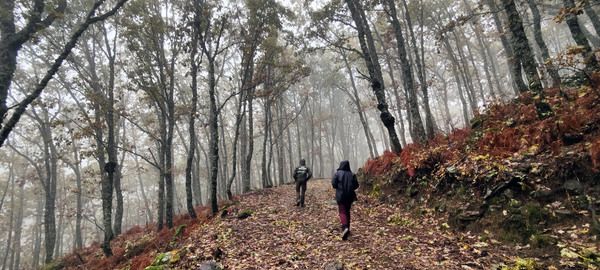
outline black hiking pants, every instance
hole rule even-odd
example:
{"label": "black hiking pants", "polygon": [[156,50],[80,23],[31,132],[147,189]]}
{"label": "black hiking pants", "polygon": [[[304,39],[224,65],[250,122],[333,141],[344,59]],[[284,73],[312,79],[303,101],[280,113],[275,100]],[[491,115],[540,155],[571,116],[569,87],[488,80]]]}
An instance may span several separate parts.
{"label": "black hiking pants", "polygon": [[298,180],[294,183],[296,183],[296,195],[297,193],[296,201],[296,205],[299,206],[304,207],[305,198],[305,194],[307,187],[307,181],[305,180],[303,181],[299,180]]}

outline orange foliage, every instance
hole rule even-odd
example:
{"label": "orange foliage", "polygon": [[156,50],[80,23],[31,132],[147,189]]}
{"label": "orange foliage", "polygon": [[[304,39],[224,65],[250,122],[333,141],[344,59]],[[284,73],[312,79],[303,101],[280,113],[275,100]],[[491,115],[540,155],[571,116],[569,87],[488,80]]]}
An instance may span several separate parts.
{"label": "orange foliage", "polygon": [[376,175],[380,175],[391,169],[392,165],[394,161],[398,156],[394,153],[390,151],[385,151],[383,155],[374,159],[369,159],[364,166],[364,170],[367,174],[375,176]]}
{"label": "orange foliage", "polygon": [[131,264],[130,269],[133,270],[143,270],[153,262],[155,255],[153,252],[148,252],[135,257],[131,260]]}
{"label": "orange foliage", "polygon": [[[560,153],[567,139],[575,135],[583,135],[583,142],[593,135],[600,125],[600,89],[582,88],[576,89],[565,89],[553,88],[545,91],[544,101],[553,111],[543,119],[539,119],[535,103],[540,102],[528,93],[519,96],[514,102],[503,104],[495,103],[490,105],[484,113],[476,116],[478,123],[473,131],[467,128],[455,130],[446,136],[438,135],[424,145],[416,145],[412,144],[405,147],[399,156],[389,153],[377,158],[368,160],[364,166],[365,172],[370,175],[375,176],[386,174],[391,166],[401,166],[407,170],[409,176],[414,176],[419,172],[430,172],[445,164],[456,164],[467,158],[497,160],[522,155],[536,155],[546,151],[556,154]],[[596,141],[590,149],[593,165],[596,170],[600,170],[600,141]],[[600,80],[600,72],[594,75]]]}
{"label": "orange foliage", "polygon": [[416,173],[416,168],[419,164],[415,164],[415,156],[420,149],[419,145],[415,144],[408,144],[403,150],[400,155],[400,160],[403,165],[407,168],[407,172],[410,177],[413,177]]}
{"label": "orange foliage", "polygon": [[130,236],[136,234],[143,233],[145,229],[138,225],[136,225],[128,229],[124,234],[123,232],[123,236]]}

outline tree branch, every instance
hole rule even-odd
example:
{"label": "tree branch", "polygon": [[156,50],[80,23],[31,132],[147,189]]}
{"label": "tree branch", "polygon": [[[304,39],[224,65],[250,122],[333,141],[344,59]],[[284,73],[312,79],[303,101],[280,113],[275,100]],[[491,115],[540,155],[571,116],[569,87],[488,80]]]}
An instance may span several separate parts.
{"label": "tree branch", "polygon": [[104,1],[101,0],[96,2],[92,8],[88,13],[85,20],[71,36],[69,40],[63,49],[62,53],[55,60],[53,64],[46,74],[31,93],[22,101],[19,104],[5,125],[4,124],[0,130],[0,146],[1,148],[13,129],[16,125],[27,108],[33,101],[39,97],[49,82],[53,77],[72,50],[76,45],[78,40],[90,25],[103,20],[115,14],[128,0],[121,0],[109,11],[101,15],[94,17],[95,12]]}

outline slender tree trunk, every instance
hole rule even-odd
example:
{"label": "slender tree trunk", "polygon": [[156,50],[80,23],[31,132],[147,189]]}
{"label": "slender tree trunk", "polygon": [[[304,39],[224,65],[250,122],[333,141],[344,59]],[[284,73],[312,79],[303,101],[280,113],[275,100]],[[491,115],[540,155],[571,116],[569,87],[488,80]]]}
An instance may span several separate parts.
{"label": "slender tree trunk", "polygon": [[237,170],[237,149],[238,141],[240,133],[240,126],[243,121],[245,111],[242,110],[245,108],[244,103],[244,96],[242,92],[238,101],[236,116],[234,136],[233,142],[232,148],[233,146],[232,153],[232,171],[231,175],[227,184],[227,188],[226,190],[228,199],[231,200],[233,199],[233,195],[231,189],[234,179],[235,181]]}
{"label": "slender tree trunk", "polygon": [[[269,96],[267,96],[265,101],[264,110],[264,133],[262,147],[261,177],[262,183],[262,188],[268,188],[272,187],[270,180],[268,176],[267,163],[267,142],[269,137],[271,126],[270,120],[271,108],[271,100]],[[265,83],[267,88],[268,90],[268,83]]]}
{"label": "slender tree trunk", "polygon": [[9,267],[13,265],[11,263],[9,260],[11,250],[11,246],[13,234],[15,205],[15,191],[14,193],[15,185],[15,178],[13,174],[9,179],[10,187],[11,185],[10,192],[10,212],[6,244],[2,262],[2,270],[6,269],[7,263]]}
{"label": "slender tree trunk", "polygon": [[194,12],[194,18],[192,36],[192,40],[190,57],[191,65],[191,73],[190,75],[192,79],[191,86],[192,98],[191,103],[192,107],[189,116],[189,146],[188,155],[186,161],[186,167],[185,172],[186,178],[185,182],[186,196],[186,204],[188,213],[191,218],[195,219],[196,215],[193,204],[192,178],[193,162],[195,154],[196,141],[195,126],[195,118],[197,111],[197,102],[198,98],[197,85],[197,79],[198,67],[196,58],[198,51],[198,35],[200,20],[198,12]]}
{"label": "slender tree trunk", "polygon": [[594,3],[594,1],[586,0],[584,0],[584,3],[583,7],[586,14],[590,19],[592,26],[593,26],[596,37],[600,37],[600,19],[596,12],[593,8],[593,5],[597,5],[600,4],[600,3]]}
{"label": "slender tree trunk", "polygon": [[469,121],[469,117],[467,103],[463,95],[463,90],[461,86],[461,81],[460,77],[458,73],[458,62],[453,52],[450,44],[447,38],[444,38],[444,46],[451,61],[452,65],[452,72],[455,78],[457,86],[459,97],[462,107],[464,125],[468,127]]}
{"label": "slender tree trunk", "polygon": [[76,148],[76,143],[73,143],[73,153],[75,164],[73,164],[74,171],[76,179],[76,185],[77,189],[76,198],[76,210],[75,233],[74,238],[75,244],[75,248],[79,249],[83,248],[82,225],[83,209],[83,204],[82,195],[83,191],[81,171],[80,170],[80,165],[79,150],[77,146]]}
{"label": "slender tree trunk", "polygon": [[[429,94],[427,82],[426,77],[426,72],[424,60],[423,41],[423,23],[421,23],[421,53],[419,53],[419,48],[417,45],[416,37],[414,33],[412,22],[409,9],[406,0],[402,1],[404,7],[405,15],[405,19],[407,23],[407,27],[409,30],[409,35],[411,38],[411,42],[413,47],[413,51],[415,55],[415,61],[417,68],[417,72],[419,79],[421,92],[423,96],[423,106],[425,113],[425,133],[427,139],[432,139],[435,135],[435,121],[431,112],[431,108],[429,102]],[[423,12],[423,8],[421,5],[421,12]]]}
{"label": "slender tree trunk", "polygon": [[[203,204],[200,180],[200,172],[201,164],[200,159],[201,161],[200,151],[195,151],[196,153],[194,159],[194,165],[193,172],[194,172],[192,180],[193,194],[196,205],[201,205]],[[198,149],[201,144],[197,142],[197,146],[194,148]]]}
{"label": "slender tree trunk", "polygon": [[40,262],[42,232],[41,228],[42,222],[42,215],[44,202],[44,198],[40,195],[37,199],[35,219],[34,236],[32,265],[35,269],[39,266]]}
{"label": "slender tree trunk", "polygon": [[[385,0],[384,4],[386,7],[390,21],[394,30],[395,37],[397,42],[399,58],[401,63],[402,73],[403,74],[402,79],[405,89],[408,93],[408,108],[410,116],[412,120],[412,127],[414,136],[413,140],[418,143],[423,143],[426,139],[426,133],[421,118],[419,110],[418,99],[414,85],[414,80],[411,66],[409,63],[405,46],[405,40],[402,32],[401,25],[398,19],[396,9],[395,2],[392,0]],[[372,51],[376,54],[375,50]]]}
{"label": "slender tree trunk", "polygon": [[458,36],[454,30],[453,34],[456,45],[456,51],[458,55],[458,59],[454,58],[458,61],[455,63],[457,66],[462,79],[463,84],[465,88],[464,94],[465,93],[472,112],[474,114],[476,114],[478,110],[476,97],[475,96],[475,90],[473,85],[473,81],[467,63],[465,55],[462,49],[462,44],[460,43],[461,39]]}
{"label": "slender tree trunk", "polygon": [[372,142],[372,137],[369,125],[364,115],[362,105],[360,104],[360,100],[358,96],[358,92],[356,84],[352,70],[349,63],[345,52],[341,49],[341,54],[345,64],[350,80],[353,93],[351,99],[356,106],[358,115],[365,134],[365,136],[369,150],[369,154],[372,159],[377,156],[376,147],[374,140]]}
{"label": "slender tree trunk", "polygon": [[[209,138],[210,174],[210,185],[211,189],[210,193],[211,211],[213,215],[216,215],[218,211],[217,190],[217,186],[219,162],[219,142],[218,119],[218,113],[216,101],[216,97],[215,68],[214,64],[215,59],[209,56],[208,70],[209,82],[209,106],[210,110],[209,117]],[[250,132],[250,138],[252,138],[252,132]],[[249,127],[252,131],[252,126]]]}
{"label": "slender tree trunk", "polygon": [[[599,66],[594,53],[591,48],[587,38],[585,36],[581,29],[582,27],[577,19],[577,15],[572,12],[568,12],[566,16],[566,22],[573,38],[578,46],[580,46],[583,50],[583,55],[588,71],[599,70],[600,66]],[[564,8],[569,9],[575,9],[575,4],[574,0],[563,0]]]}
{"label": "slender tree trunk", "polygon": [[540,12],[534,0],[527,0],[527,4],[528,4],[533,16],[533,28],[535,40],[537,44],[540,49],[544,64],[547,72],[551,79],[552,83],[552,87],[560,87],[561,80],[557,69],[552,63],[548,49],[546,44],[543,38],[541,26],[541,17]]}
{"label": "slender tree trunk", "polygon": [[139,186],[140,186],[140,189],[143,201],[147,219],[147,223],[154,223],[154,220],[152,212],[150,208],[150,204],[145,191],[144,184],[141,174],[141,169],[137,155],[133,155],[134,160],[136,168],[136,172]]}
{"label": "slender tree trunk", "polygon": [[385,88],[378,57],[376,49],[366,17],[362,8],[359,3],[349,0],[345,0],[346,3],[350,10],[358,32],[360,46],[363,53],[363,57],[370,75],[371,82],[371,86],[376,97],[378,104],[377,108],[380,112],[380,118],[388,131],[392,147],[392,151],[396,153],[400,153],[402,148],[396,133],[394,124],[395,120],[391,113],[389,111],[385,95]]}
{"label": "slender tree trunk", "polygon": [[56,242],[56,229],[55,212],[57,181],[57,165],[58,159],[52,136],[53,136],[50,127],[48,127],[49,120],[48,122],[47,112],[45,112],[44,121],[40,122],[42,135],[44,143],[44,151],[46,171],[45,190],[44,224],[45,246],[46,255],[45,259],[45,263],[49,263],[53,260],[54,250]]}
{"label": "slender tree trunk", "polygon": [[160,112],[159,121],[161,142],[157,142],[159,150],[160,155],[159,160],[159,167],[158,192],[157,220],[157,230],[160,231],[163,229],[165,218],[165,195],[166,163],[165,154],[167,150],[166,145],[167,138],[166,117],[164,112]]}
{"label": "slender tree trunk", "polygon": [[499,9],[494,0],[486,0],[486,4],[490,7],[493,20],[497,31],[499,32],[502,46],[503,46],[506,56],[507,60],[507,64],[510,71],[513,84],[512,84],[515,89],[517,94],[524,89],[528,89],[526,84],[524,83],[520,65],[519,60],[514,53],[513,48],[509,41],[504,30],[499,14],[500,9]]}
{"label": "slender tree trunk", "polygon": [[[396,79],[393,68],[392,61],[392,57],[389,52],[387,47],[377,28],[374,28],[374,31],[383,49],[383,52],[387,67],[388,75],[390,77],[392,84],[393,92],[395,99],[398,116],[398,121],[400,125],[400,139],[402,145],[406,145],[405,127],[403,119],[402,112],[403,107],[398,89],[399,89],[399,85]],[[353,88],[356,89],[353,76],[351,80]],[[347,68],[351,76],[351,70],[347,67]],[[346,58],[345,54],[343,58]]]}
{"label": "slender tree trunk", "polygon": [[283,103],[280,96],[276,104],[277,116],[277,135],[275,143],[277,147],[276,149],[277,159],[278,185],[284,184],[285,175],[284,173],[286,165],[285,160],[285,146],[283,141],[284,127],[284,115],[282,107],[283,107]]}
{"label": "slender tree trunk", "polygon": [[[529,85],[529,89],[535,94],[542,95],[542,88],[541,81],[536,68],[536,64],[533,53],[524,30],[522,19],[517,10],[514,0],[502,0],[504,7],[504,9],[508,17],[508,23],[511,33],[511,42],[515,55],[520,62],[527,77]],[[521,92],[528,90],[526,89],[520,89]]]}
{"label": "slender tree trunk", "polygon": [[[496,99],[496,95],[492,81],[489,69],[490,65],[488,61],[488,54],[489,50],[485,48],[487,48],[484,41],[483,32],[481,25],[479,21],[475,21],[472,26],[478,43],[477,49],[483,61],[485,75],[488,85],[492,99]],[[463,3],[468,11],[470,14],[474,13],[468,1],[463,0]],[[484,99],[483,94],[481,99]]]}
{"label": "slender tree trunk", "polygon": [[109,53],[109,79],[107,92],[108,96],[108,101],[105,120],[108,128],[108,138],[107,148],[109,165],[105,169],[108,174],[107,180],[111,186],[111,201],[112,199],[112,188],[114,188],[116,197],[115,218],[114,217],[113,237],[119,235],[121,231],[123,215],[123,196],[121,188],[121,178],[119,172],[120,170],[118,162],[117,142],[116,139],[117,134],[116,129],[117,117],[114,112],[114,107],[115,99],[114,95],[115,75],[116,47],[115,45],[112,51],[108,47]]}
{"label": "slender tree trunk", "polygon": [[12,265],[11,269],[16,269],[14,270],[20,269],[21,242],[22,226],[23,221],[24,201],[24,183],[19,183],[19,208],[17,214],[15,225],[15,232],[12,251],[15,256],[11,259]]}

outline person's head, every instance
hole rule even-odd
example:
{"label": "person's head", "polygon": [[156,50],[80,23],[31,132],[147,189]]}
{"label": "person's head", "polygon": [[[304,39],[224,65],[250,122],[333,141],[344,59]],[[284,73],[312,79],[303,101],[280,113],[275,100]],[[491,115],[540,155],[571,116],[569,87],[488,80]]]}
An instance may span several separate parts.
{"label": "person's head", "polygon": [[349,171],[351,171],[350,166],[350,164],[348,160],[343,160],[345,161],[341,161],[338,170]]}
{"label": "person's head", "polygon": [[300,159],[300,164],[301,166],[305,166],[306,164],[306,163],[305,159]]}

